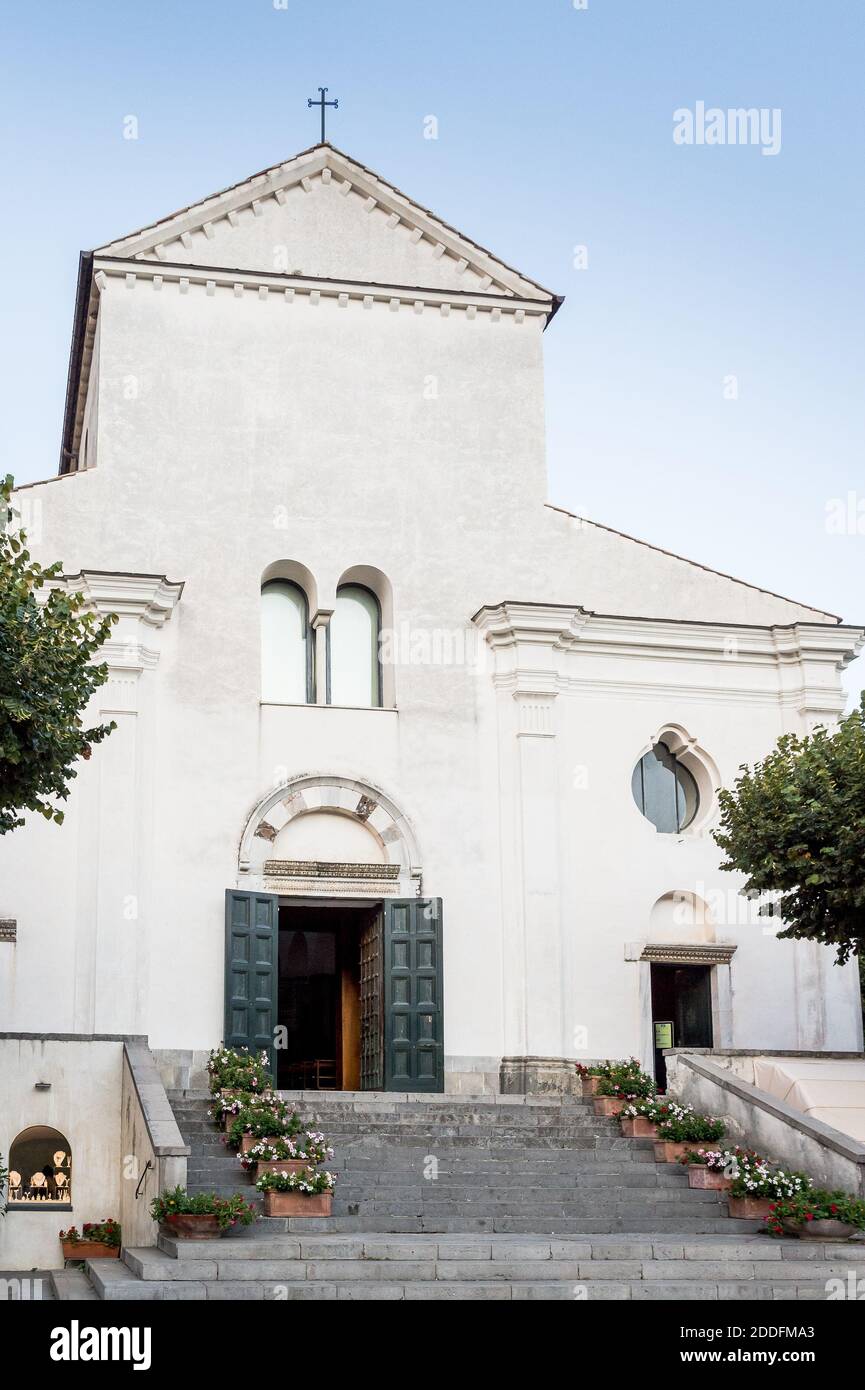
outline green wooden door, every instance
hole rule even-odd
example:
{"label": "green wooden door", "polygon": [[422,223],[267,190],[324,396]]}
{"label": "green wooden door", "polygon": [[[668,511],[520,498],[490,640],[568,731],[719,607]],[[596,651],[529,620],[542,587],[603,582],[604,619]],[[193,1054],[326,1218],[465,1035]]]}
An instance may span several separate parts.
{"label": "green wooden door", "polygon": [[384,934],[383,965],[385,1090],[442,1092],[444,1088],[443,1014],[442,1001],[442,907],[440,899],[388,900],[384,906]]}
{"label": "green wooden door", "polygon": [[275,1072],[274,1031],[277,1021],[278,949],[278,897],[272,894],[226,890],[225,1045],[229,1047],[245,1046],[251,1051],[267,1050],[271,1070]]}

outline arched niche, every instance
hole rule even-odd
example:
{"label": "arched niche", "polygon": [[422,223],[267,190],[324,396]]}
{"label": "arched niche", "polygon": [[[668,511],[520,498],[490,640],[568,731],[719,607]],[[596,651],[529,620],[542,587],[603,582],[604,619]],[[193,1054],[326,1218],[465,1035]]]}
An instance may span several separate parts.
{"label": "arched niche", "polygon": [[369,864],[388,864],[387,851],[379,834],[355,816],[337,808],[323,808],[318,810],[309,810],[292,818],[277,834],[272,844],[270,857],[277,860],[343,862]]}
{"label": "arched niche", "polygon": [[716,923],[710,907],[703,897],[689,890],[674,890],[660,896],[651,909],[648,928],[648,940],[653,943],[714,943],[716,939]]}

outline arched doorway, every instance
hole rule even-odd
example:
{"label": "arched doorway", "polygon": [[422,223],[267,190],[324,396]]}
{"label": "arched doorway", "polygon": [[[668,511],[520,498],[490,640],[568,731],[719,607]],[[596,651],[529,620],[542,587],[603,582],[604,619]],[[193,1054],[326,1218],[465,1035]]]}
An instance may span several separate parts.
{"label": "arched doorway", "polygon": [[442,983],[442,917],[440,900],[421,897],[422,874],[416,842],[408,820],[378,788],[345,778],[309,776],[278,787],[253,809],[241,840],[237,889],[228,890],[226,910],[226,1044],[267,1050],[281,1089],[443,1090]]}

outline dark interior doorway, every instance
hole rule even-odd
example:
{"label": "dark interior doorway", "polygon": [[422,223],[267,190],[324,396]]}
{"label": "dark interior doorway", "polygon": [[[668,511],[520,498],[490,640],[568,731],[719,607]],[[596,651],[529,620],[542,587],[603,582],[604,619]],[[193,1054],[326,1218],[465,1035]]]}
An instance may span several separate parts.
{"label": "dark interior doorway", "polygon": [[666,1091],[666,1069],[663,1047],[713,1047],[711,995],[711,966],[651,963],[651,989],[656,1083],[659,1091]]}
{"label": "dark interior doorway", "polygon": [[359,1090],[377,1081],[361,1063],[381,1053],[381,972],[362,983],[362,956],[365,963],[363,974],[369,977],[370,944],[381,936],[381,905],[356,906],[332,904],[279,906],[277,1017],[282,1045],[277,1050],[277,1085],[284,1089]]}

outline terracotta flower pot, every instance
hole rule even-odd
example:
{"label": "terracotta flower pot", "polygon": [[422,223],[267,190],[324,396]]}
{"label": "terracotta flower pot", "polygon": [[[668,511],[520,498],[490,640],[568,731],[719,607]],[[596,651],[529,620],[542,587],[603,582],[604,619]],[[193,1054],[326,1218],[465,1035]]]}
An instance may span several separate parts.
{"label": "terracotta flower pot", "polygon": [[774,1203],[772,1198],[764,1197],[729,1197],[729,1216],[735,1218],[761,1220],[770,1215],[770,1210]]}
{"label": "terracotta flower pot", "polygon": [[657,1140],[654,1145],[654,1152],[655,1162],[676,1163],[687,1150],[693,1149],[693,1141],[676,1142],[663,1140]]}
{"label": "terracotta flower pot", "polygon": [[79,1261],[97,1258],[118,1258],[120,1254],[120,1246],[111,1246],[103,1242],[91,1241],[81,1241],[77,1242],[61,1241],[64,1260]]}
{"label": "terracotta flower pot", "polygon": [[713,1169],[701,1164],[690,1164],[687,1168],[689,1184],[689,1188],[721,1190],[728,1190],[732,1185],[732,1179],[724,1175],[723,1170]]}
{"label": "terracotta flower pot", "polygon": [[160,1224],[163,1234],[181,1239],[198,1240],[212,1239],[223,1235],[216,1214],[173,1213],[166,1216]]}
{"label": "terracotta flower pot", "polygon": [[617,1116],[620,1112],[629,1102],[623,1098],[619,1098],[611,1096],[600,1096],[596,1095],[593,1099],[593,1108],[596,1116]]}
{"label": "terracotta flower pot", "polygon": [[834,1218],[824,1218],[800,1222],[784,1219],[782,1223],[785,1234],[806,1239],[816,1239],[832,1241],[849,1241],[856,1233],[856,1228]]}
{"label": "terracotta flower pot", "polygon": [[596,1094],[601,1078],[597,1076],[584,1076],[581,1078],[582,1086],[582,1095],[584,1099],[592,1099]]}
{"label": "terracotta flower pot", "polygon": [[310,1217],[331,1216],[333,1196],[332,1192],[317,1194],[306,1194],[298,1192],[265,1191],[264,1196],[264,1213],[266,1217],[278,1217],[297,1216]]}
{"label": "terracotta flower pot", "polygon": [[307,1168],[317,1166],[308,1160],[293,1159],[295,1160],[276,1160],[258,1161],[255,1166],[255,1178],[256,1182],[265,1172],[285,1172],[297,1174],[303,1173]]}
{"label": "terracotta flower pot", "polygon": [[623,1135],[627,1137],[640,1137],[657,1138],[657,1125],[643,1116],[625,1118],[621,1117],[620,1121]]}

